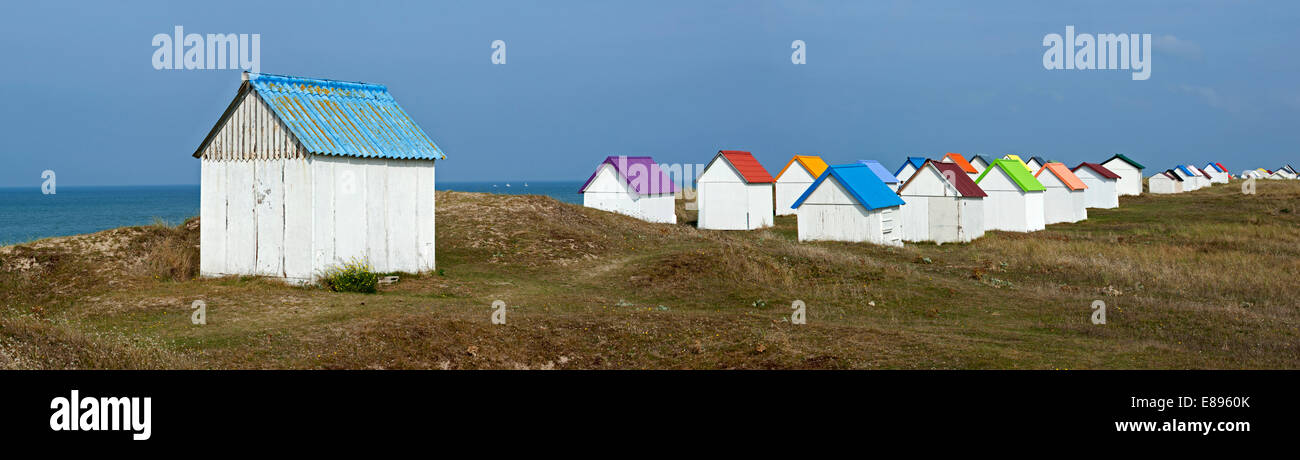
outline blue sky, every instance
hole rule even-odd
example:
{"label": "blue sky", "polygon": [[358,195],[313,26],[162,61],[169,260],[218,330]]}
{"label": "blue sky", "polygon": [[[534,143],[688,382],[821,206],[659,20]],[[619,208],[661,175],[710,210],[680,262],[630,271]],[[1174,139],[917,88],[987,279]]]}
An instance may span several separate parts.
{"label": "blue sky", "polygon": [[[874,158],[893,169],[909,155],[939,156],[944,152],[1039,155],[1072,163],[1123,152],[1152,168],[1220,160],[1234,171],[1300,162],[1300,65],[1294,57],[1300,6],[1290,2],[891,2],[579,2],[222,2],[196,4],[24,2],[7,6],[0,25],[5,71],[0,73],[0,186],[39,186],[43,169],[55,170],[59,185],[197,184],[200,163],[190,156],[229,102],[239,84],[238,70],[154,70],[150,38],[182,24],[188,33],[260,33],[262,72],[382,83],[449,156],[439,164],[439,180],[583,180],[606,154],[652,155],[661,162],[704,163],[720,148],[750,150],[774,173],[795,153],[821,155],[833,164]],[[1047,71],[1042,66],[1044,34],[1063,34],[1069,24],[1082,33],[1151,33],[1156,41],[1150,80],[1133,82],[1128,71]],[[492,65],[490,43],[499,38],[507,43],[507,65]],[[807,65],[790,64],[791,41],[807,42]]]}

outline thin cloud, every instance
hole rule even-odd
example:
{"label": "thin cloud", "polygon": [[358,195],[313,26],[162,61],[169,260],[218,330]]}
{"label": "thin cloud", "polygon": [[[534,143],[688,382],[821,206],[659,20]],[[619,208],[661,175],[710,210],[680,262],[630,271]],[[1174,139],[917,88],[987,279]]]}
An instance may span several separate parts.
{"label": "thin cloud", "polygon": [[1172,35],[1164,35],[1155,38],[1153,44],[1156,51],[1190,60],[1200,60],[1202,57],[1202,51],[1199,45],[1191,41],[1180,39]]}
{"label": "thin cloud", "polygon": [[1236,99],[1222,95],[1214,88],[1183,84],[1176,87],[1177,91],[1195,96],[1200,99],[1207,105],[1211,107],[1232,112],[1238,112],[1242,106]]}

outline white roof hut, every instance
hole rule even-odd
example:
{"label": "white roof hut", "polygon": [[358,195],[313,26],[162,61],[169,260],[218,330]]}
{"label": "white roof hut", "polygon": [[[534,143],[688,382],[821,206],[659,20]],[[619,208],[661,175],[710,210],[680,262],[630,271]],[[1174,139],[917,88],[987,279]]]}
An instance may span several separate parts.
{"label": "white roof hut", "polygon": [[898,193],[906,203],[901,207],[903,240],[909,242],[930,241],[938,243],[957,242],[968,242],[984,235],[984,199],[987,195],[968,175],[959,165],[954,163],[928,161],[900,187]]}
{"label": "white roof hut", "polygon": [[254,275],[282,278],[292,282],[310,282],[328,268],[354,259],[369,262],[377,272],[422,272],[435,268],[435,161],[446,156],[394,100],[386,86],[245,72],[236,96],[192,156],[201,159],[200,272],[203,276]]}
{"label": "white roof hut", "polygon": [[1151,194],[1173,194],[1183,192],[1183,186],[1184,180],[1170,169],[1169,170],[1155,174],[1148,179],[1148,187]]}
{"label": "white roof hut", "polygon": [[1044,229],[1044,194],[1045,188],[1020,161],[1011,159],[1001,159],[993,161],[976,182],[988,195],[984,200],[985,217],[984,222],[986,230],[1001,230],[1021,232],[1030,232]]}
{"label": "white roof hut", "polygon": [[866,164],[830,165],[794,204],[797,211],[798,241],[826,240],[831,241],[866,242],[883,245],[902,246],[902,233],[899,206],[904,204],[903,200],[881,180]]}
{"label": "white roof hut", "polygon": [[1096,163],[1082,162],[1071,171],[1082,180],[1087,187],[1085,194],[1085,201],[1088,208],[1108,209],[1118,207],[1118,192],[1117,187],[1120,176],[1101,165]]}
{"label": "white roof hut", "polygon": [[1063,164],[1058,162],[1050,162],[1040,168],[1035,177],[1046,189],[1044,196],[1044,224],[1051,224],[1065,222],[1077,222],[1087,219],[1086,202],[1087,185]]}
{"label": "white roof hut", "polygon": [[774,225],[774,179],[748,151],[721,150],[707,165],[697,181],[698,228],[721,230],[750,230]]}
{"label": "white roof hut", "polygon": [[1145,167],[1121,154],[1117,154],[1100,164],[1121,177],[1117,183],[1117,190],[1121,196],[1130,195],[1141,195],[1142,191],[1142,180],[1143,178],[1142,171]]}
{"label": "white roof hut", "polygon": [[649,222],[676,224],[675,203],[676,188],[671,178],[648,156],[609,156],[601,163],[578,192],[583,195],[583,206],[626,215]]}
{"label": "white roof hut", "polygon": [[795,155],[778,174],[775,181],[776,201],[776,215],[794,215],[795,211],[792,206],[794,202],[812,183],[827,168],[827,164],[818,156],[804,155]]}

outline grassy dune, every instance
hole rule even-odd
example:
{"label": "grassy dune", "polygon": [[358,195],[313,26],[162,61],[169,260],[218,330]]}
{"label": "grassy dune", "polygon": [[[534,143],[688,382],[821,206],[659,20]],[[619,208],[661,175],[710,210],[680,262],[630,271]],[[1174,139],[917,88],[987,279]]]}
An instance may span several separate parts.
{"label": "grassy dune", "polygon": [[[863,244],[797,243],[794,217],[779,217],[775,228],[750,232],[716,232],[693,229],[694,214],[679,206],[680,225],[652,224],[538,197],[438,192],[438,273],[411,275],[375,294],[346,294],[249,277],[196,280],[198,223],[125,228],[0,248],[0,368],[531,368],[759,368],[1004,368],[1027,369],[1136,368],[1300,368],[1300,183],[1260,181],[1257,196],[1243,196],[1236,183],[1179,195],[1124,197],[1118,210],[1089,210],[1090,220],[1029,234],[994,232],[972,244],[889,248]],[[207,326],[191,326],[189,305],[197,299],[207,303]],[[490,304],[499,298],[509,305],[506,325],[492,325]],[[807,325],[790,324],[790,304],[797,299],[807,303]],[[1107,303],[1107,325],[1093,325],[1089,320],[1095,299]]]}

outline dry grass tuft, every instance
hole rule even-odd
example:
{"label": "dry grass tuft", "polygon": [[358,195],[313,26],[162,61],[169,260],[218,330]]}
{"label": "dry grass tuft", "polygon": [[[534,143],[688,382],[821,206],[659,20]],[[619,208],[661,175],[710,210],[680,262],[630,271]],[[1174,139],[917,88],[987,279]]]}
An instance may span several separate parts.
{"label": "dry grass tuft", "polygon": [[139,246],[139,250],[145,254],[141,267],[144,274],[158,280],[181,281],[190,280],[198,276],[199,266],[199,219],[194,217],[175,227],[168,226],[162,222],[145,228],[148,232],[139,236],[136,242]]}

